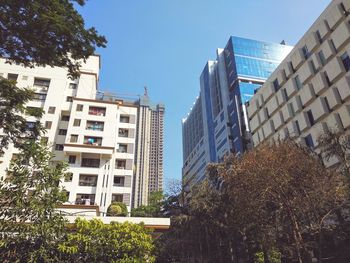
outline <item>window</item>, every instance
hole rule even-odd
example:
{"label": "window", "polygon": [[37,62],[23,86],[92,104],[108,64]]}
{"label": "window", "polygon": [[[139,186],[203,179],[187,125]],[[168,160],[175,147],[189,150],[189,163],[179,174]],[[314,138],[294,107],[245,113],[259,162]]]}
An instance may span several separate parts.
{"label": "window", "polygon": [[76,156],[74,155],[69,155],[68,159],[68,163],[71,164],[75,164],[76,162]]}
{"label": "window", "polygon": [[295,125],[297,130],[298,135],[301,133],[300,128],[299,122],[297,121],[295,121]]}
{"label": "window", "polygon": [[33,100],[38,101],[45,101],[46,99],[47,94],[43,93],[34,93]]}
{"label": "window", "polygon": [[106,112],[106,108],[98,107],[89,107],[89,114],[92,115],[105,116]]}
{"label": "window", "polygon": [[308,135],[304,138],[305,142],[305,144],[308,146],[306,147],[313,148],[314,148],[314,145],[313,140],[311,134]]}
{"label": "window", "polygon": [[303,87],[299,77],[297,74],[296,77],[294,79],[296,86],[298,90],[302,89],[302,87]]}
{"label": "window", "polygon": [[62,145],[64,144],[56,144],[55,146],[55,150],[59,151],[63,151],[64,146]]}
{"label": "window", "polygon": [[302,50],[303,54],[306,60],[307,59],[310,57],[310,54],[306,45],[302,48]]}
{"label": "window", "polygon": [[70,117],[69,115],[62,115],[61,120],[62,121],[69,121]]}
{"label": "window", "polygon": [[308,110],[307,113],[308,118],[310,122],[310,124],[312,127],[315,123],[315,121],[311,110]]}
{"label": "window", "polygon": [[57,108],[54,107],[49,107],[48,110],[49,115],[50,114],[54,114],[55,113],[55,109]]}
{"label": "window", "polygon": [[76,111],[83,111],[83,105],[81,104],[77,104]]}
{"label": "window", "polygon": [[83,157],[81,166],[83,167],[87,167],[98,168],[100,164],[100,159],[92,159],[88,158],[84,158]]}
{"label": "window", "polygon": [[320,61],[323,67],[326,63],[326,61],[323,51],[322,50],[318,52],[318,54]]}
{"label": "window", "polygon": [[277,91],[280,89],[280,86],[278,82],[278,79],[276,79],[273,81],[273,85],[276,92]]}
{"label": "window", "polygon": [[332,39],[329,39],[331,47],[333,48],[333,49],[337,54],[337,50]]}
{"label": "window", "polygon": [[77,194],[76,197],[76,202],[75,202],[76,204],[85,205],[93,205],[95,202],[95,194]]}
{"label": "window", "polygon": [[123,202],[123,195],[121,194],[113,194],[112,197],[112,202]]}
{"label": "window", "polygon": [[73,101],[73,97],[69,96],[67,96],[66,99],[67,102],[72,102]]}
{"label": "window", "polygon": [[90,130],[103,131],[104,129],[104,122],[91,121],[87,121],[86,130]]}
{"label": "window", "polygon": [[329,102],[327,98],[328,97],[325,97],[323,98],[325,103],[329,113],[330,112],[332,111],[330,107]]}
{"label": "window", "polygon": [[18,74],[16,74],[8,73],[8,75],[7,79],[10,80],[17,81],[18,77]]}
{"label": "window", "polygon": [[46,121],[45,124],[45,128],[47,129],[51,129],[52,125],[52,121]]}
{"label": "window", "polygon": [[102,139],[101,137],[97,137],[85,136],[84,139],[84,144],[96,146],[101,146],[102,144]]}
{"label": "window", "polygon": [[76,143],[78,140],[78,135],[71,135],[70,140],[70,142]]}
{"label": "window", "polygon": [[127,144],[119,144],[119,147],[117,151],[118,152],[122,153],[126,153],[127,151]]}
{"label": "window", "polygon": [[328,75],[326,71],[324,71],[324,75],[327,83],[329,87],[330,86],[332,85],[332,84],[329,79]]}
{"label": "window", "polygon": [[347,12],[345,7],[343,3],[339,3],[341,4],[339,5],[342,10],[343,15],[344,14],[348,14],[348,12]]}
{"label": "window", "polygon": [[126,169],[126,160],[118,159],[116,161],[116,168],[119,169]]}
{"label": "window", "polygon": [[50,84],[50,79],[36,78],[34,78],[34,86],[43,87],[49,88]]}
{"label": "window", "polygon": [[130,121],[130,117],[125,115],[121,115],[120,118],[120,122],[123,123],[129,123]]}
{"label": "window", "polygon": [[322,44],[322,38],[318,29],[315,33],[316,33],[316,36],[320,44],[321,42]]}
{"label": "window", "polygon": [[119,128],[118,135],[120,137],[128,137],[128,129],[125,129]]}
{"label": "window", "polygon": [[282,89],[282,93],[286,100],[287,102],[289,98],[287,93],[286,90],[287,89]]}
{"label": "window", "polygon": [[347,52],[345,52],[341,57],[341,59],[343,63],[344,67],[347,73],[350,69],[350,60],[349,56]]}
{"label": "window", "polygon": [[313,60],[311,59],[309,62],[313,72],[314,73],[318,72],[317,71]]}
{"label": "window", "polygon": [[67,130],[65,129],[59,129],[59,130],[58,134],[61,135],[66,135],[67,134]]}
{"label": "window", "polygon": [[122,186],[124,186],[125,178],[122,176],[114,176],[114,182],[113,180],[114,186],[124,187]]}
{"label": "window", "polygon": [[67,172],[64,176],[64,181],[67,182],[72,182],[73,177],[73,173],[71,172]]}
{"label": "window", "polygon": [[26,130],[33,130],[35,128],[36,124],[35,122],[26,122]]}
{"label": "window", "polygon": [[69,86],[70,89],[76,89],[77,88],[77,84],[75,83],[70,83]]}
{"label": "window", "polygon": [[74,119],[73,126],[78,127],[79,127],[81,123],[81,119]]}
{"label": "window", "polygon": [[84,174],[80,174],[79,179],[79,186],[96,186],[97,184],[97,175],[90,175]]}

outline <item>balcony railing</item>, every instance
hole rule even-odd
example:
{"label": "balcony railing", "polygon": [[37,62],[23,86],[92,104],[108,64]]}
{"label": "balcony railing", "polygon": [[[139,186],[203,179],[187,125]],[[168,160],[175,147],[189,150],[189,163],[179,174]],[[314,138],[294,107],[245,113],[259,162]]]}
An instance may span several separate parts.
{"label": "balcony railing", "polygon": [[106,112],[106,109],[105,108],[91,107],[89,109],[89,115],[105,116]]}
{"label": "balcony railing", "polygon": [[80,180],[79,182],[79,186],[96,186],[97,184],[97,180],[93,181],[94,180]]}
{"label": "balcony railing", "polygon": [[101,146],[102,144],[102,138],[92,137],[84,137],[84,142],[82,142],[86,145]]}
{"label": "balcony railing", "polygon": [[81,166],[83,167],[87,167],[98,168],[100,165],[100,160],[98,159],[88,159],[83,158],[82,161],[82,162]]}

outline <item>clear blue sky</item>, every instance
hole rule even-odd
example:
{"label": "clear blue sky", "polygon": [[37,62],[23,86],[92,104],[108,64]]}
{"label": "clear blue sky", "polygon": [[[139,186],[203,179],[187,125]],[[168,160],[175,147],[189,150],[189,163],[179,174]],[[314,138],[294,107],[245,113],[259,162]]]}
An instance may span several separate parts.
{"label": "clear blue sky", "polygon": [[215,59],[216,49],[225,46],[230,35],[233,35],[271,42],[279,42],[284,39],[289,45],[294,45],[331,1],[325,0],[190,0],[89,0],[85,6],[79,10],[86,22],[87,26],[95,26],[99,32],[108,38],[108,48],[96,51],[102,56],[102,66],[100,78],[100,89],[118,93],[143,94],[143,86],[147,85],[152,102],[163,102],[166,107],[165,125],[164,168],[165,181],[171,178],[181,179],[182,150],[181,119],[186,116],[199,92],[199,77],[207,60]]}

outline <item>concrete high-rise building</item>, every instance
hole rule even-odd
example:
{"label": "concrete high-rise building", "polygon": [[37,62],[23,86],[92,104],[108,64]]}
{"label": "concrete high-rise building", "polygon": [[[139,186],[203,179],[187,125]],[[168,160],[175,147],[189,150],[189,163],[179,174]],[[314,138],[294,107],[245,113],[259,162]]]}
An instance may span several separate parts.
{"label": "concrete high-rise building", "polygon": [[187,117],[182,121],[183,137],[183,182],[185,186],[191,186],[204,178],[206,165],[211,162],[219,162],[229,153],[242,154],[250,145],[250,136],[245,104],[253,96],[255,91],[261,86],[292,48],[283,44],[276,44],[232,36],[224,49],[217,49],[217,59],[213,61],[208,61],[200,77],[200,94]]}
{"label": "concrete high-rise building", "polygon": [[256,146],[265,141],[292,137],[312,148],[317,148],[318,144],[317,140],[319,136],[329,130],[347,131],[350,126],[350,18],[350,0],[333,0],[300,40],[291,52],[251,99],[247,108],[250,127],[254,144]]}
{"label": "concrete high-rise building", "polygon": [[139,103],[137,125],[138,125],[137,134],[137,141],[141,142],[137,144],[134,184],[134,193],[132,206],[136,207],[147,204],[149,195],[151,192],[163,190],[163,145],[164,105],[160,104],[152,105],[146,91],[144,95],[140,98]]}
{"label": "concrete high-rise building", "polygon": [[[34,99],[27,104],[28,107],[43,108],[45,113],[41,120],[46,130],[47,143],[51,147],[55,157],[52,161],[67,161],[69,165],[68,174],[61,183],[67,191],[67,203],[79,205],[97,205],[104,214],[111,202],[116,201],[125,203],[130,211],[132,206],[133,190],[133,184],[135,175],[135,167],[143,167],[144,163],[155,159],[153,152],[144,157],[136,158],[140,153],[136,150],[152,141],[153,127],[150,120],[144,125],[139,121],[144,111],[143,99],[127,100],[112,96],[101,96],[97,93],[100,65],[100,56],[91,56],[81,67],[79,79],[73,80],[68,78],[66,69],[55,67],[43,67],[27,68],[17,65],[6,64],[4,59],[0,59],[0,76],[11,79],[16,80],[19,87],[32,87],[35,92]],[[4,176],[11,160],[18,151],[11,145],[0,158],[0,176]],[[156,152],[159,173],[152,173],[152,178],[157,176],[161,188],[162,172],[162,143],[158,143],[158,148]],[[141,194],[148,193],[149,183],[140,187]],[[163,128],[161,123],[161,129],[159,142],[163,140]],[[28,127],[36,120],[28,117]],[[150,164],[146,163],[144,169],[149,169]],[[146,138],[139,134],[149,134]],[[151,121],[151,110],[148,116]]]}

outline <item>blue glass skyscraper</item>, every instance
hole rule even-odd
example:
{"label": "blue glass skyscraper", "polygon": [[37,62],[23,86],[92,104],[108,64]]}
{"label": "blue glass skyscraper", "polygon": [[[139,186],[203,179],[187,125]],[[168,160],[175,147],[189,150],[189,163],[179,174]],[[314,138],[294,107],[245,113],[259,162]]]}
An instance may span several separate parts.
{"label": "blue glass skyscraper", "polygon": [[224,50],[225,66],[228,85],[230,102],[228,108],[229,116],[229,121],[232,125],[236,123],[241,125],[232,126],[230,130],[231,134],[233,147],[231,147],[231,151],[237,153],[241,153],[249,146],[249,142],[243,140],[249,140],[249,132],[247,135],[247,124],[244,104],[254,95],[254,91],[260,87],[292,49],[292,47],[280,44],[270,43],[254,40],[232,36],[229,40]]}
{"label": "blue glass skyscraper", "polygon": [[228,153],[241,154],[250,146],[250,139],[245,108],[245,104],[254,94],[255,90],[260,87],[290,51],[292,47],[281,44],[270,43],[232,36],[224,49],[217,49],[217,59],[213,61],[208,61],[204,68],[200,78],[200,94],[189,114],[182,122],[183,136],[183,181],[184,185],[192,185],[204,178],[206,165],[211,162],[220,162]]}

